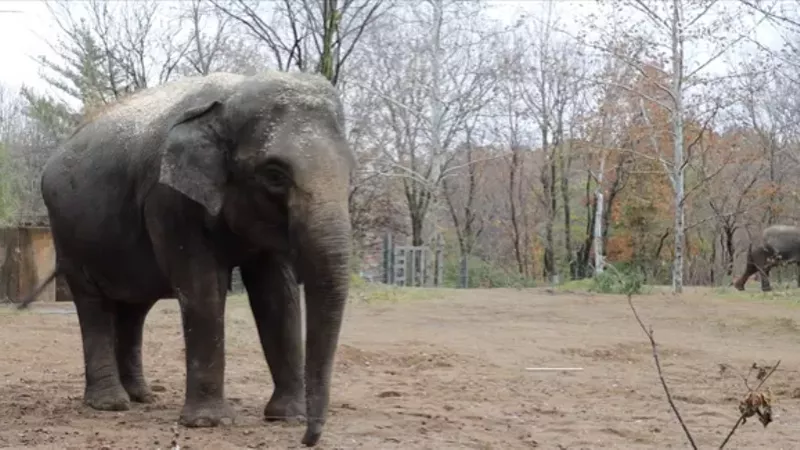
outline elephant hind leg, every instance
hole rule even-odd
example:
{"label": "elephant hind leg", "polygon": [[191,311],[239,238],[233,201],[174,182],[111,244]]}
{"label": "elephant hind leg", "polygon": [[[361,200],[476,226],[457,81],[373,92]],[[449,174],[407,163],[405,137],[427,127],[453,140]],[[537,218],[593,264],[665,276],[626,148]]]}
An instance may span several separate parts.
{"label": "elephant hind leg", "polygon": [[737,290],[742,291],[745,289],[745,284],[750,277],[754,274],[758,272],[758,268],[752,263],[748,262],[746,266],[745,272],[734,282],[734,286]]}
{"label": "elephant hind leg", "polygon": [[73,295],[79,320],[83,344],[85,371],[85,382],[84,403],[96,410],[113,411],[129,410],[130,406],[130,399],[121,382],[115,349],[116,333],[116,304],[109,300],[100,297],[79,293]]}
{"label": "elephant hind leg", "polygon": [[116,353],[118,368],[122,385],[132,401],[140,403],[151,403],[155,400],[155,396],[147,385],[143,372],[142,361],[142,339],[144,322],[155,301],[148,301],[143,303],[120,303],[116,305],[116,324],[117,330]]}
{"label": "elephant hind leg", "polygon": [[769,274],[772,267],[772,265],[767,264],[766,266],[760,269],[760,276],[761,288],[762,292],[767,292],[772,290],[769,278]]}

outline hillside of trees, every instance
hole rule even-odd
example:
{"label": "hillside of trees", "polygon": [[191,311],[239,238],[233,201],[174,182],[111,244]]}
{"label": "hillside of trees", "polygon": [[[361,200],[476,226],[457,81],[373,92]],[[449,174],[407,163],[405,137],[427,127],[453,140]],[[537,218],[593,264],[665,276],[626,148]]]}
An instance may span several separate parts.
{"label": "hillside of trees", "polygon": [[349,198],[358,264],[373,271],[384,233],[413,245],[430,244],[440,235],[446,242],[448,283],[456,283],[461,259],[468,260],[470,286],[525,286],[592,277],[610,263],[620,270],[639,270],[651,284],[671,284],[677,293],[685,285],[727,285],[742,271],[747,243],[769,224],[796,224],[800,213],[800,12],[787,1],[633,0],[590,2],[539,1],[526,13],[502,18],[493,1],[403,0],[208,0],[112,2],[47,2],[58,33],[49,56],[36,55],[49,90],[0,88],[0,223],[11,224],[46,215],[38,189],[42,166],[76,124],[135,91],[183,77],[218,71],[253,73],[263,69],[320,71],[338,87],[345,102],[349,140],[360,161]]}

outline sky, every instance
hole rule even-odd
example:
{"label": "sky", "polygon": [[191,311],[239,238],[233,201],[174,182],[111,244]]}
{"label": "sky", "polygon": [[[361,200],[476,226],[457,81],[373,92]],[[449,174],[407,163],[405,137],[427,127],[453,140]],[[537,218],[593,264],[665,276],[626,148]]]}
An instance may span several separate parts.
{"label": "sky", "polygon": [[[52,39],[55,35],[51,19],[43,1],[11,1],[1,0],[0,5],[0,43],[0,65],[2,69],[0,73],[0,83],[15,89],[20,87],[23,82],[38,89],[47,86],[40,79],[38,72],[38,64],[30,57],[41,54],[52,54],[47,46],[46,39]],[[19,11],[18,13],[8,11]]]}
{"label": "sky", "polygon": [[[39,55],[54,56],[46,41],[55,39],[57,27],[51,18],[44,2],[40,0],[0,0],[0,47],[0,84],[15,91],[24,83],[38,91],[52,92],[39,75],[39,66],[33,58]],[[493,0],[492,4],[494,17],[511,23],[520,19],[521,13],[534,14],[543,9],[545,1]],[[565,0],[556,3],[557,13],[564,27],[575,29],[579,16],[593,12],[599,12],[596,0],[585,0],[571,1]],[[767,41],[771,44],[777,44],[780,36],[766,24],[758,28],[759,39]],[[724,66],[725,62],[720,61],[717,66]]]}

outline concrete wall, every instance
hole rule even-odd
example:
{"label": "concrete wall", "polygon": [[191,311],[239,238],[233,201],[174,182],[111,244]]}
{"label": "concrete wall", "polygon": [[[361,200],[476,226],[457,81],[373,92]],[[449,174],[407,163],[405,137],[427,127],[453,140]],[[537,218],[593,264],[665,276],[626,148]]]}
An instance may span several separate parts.
{"label": "concrete wall", "polygon": [[[51,272],[55,265],[55,252],[49,228],[45,227],[7,227],[0,229],[0,301],[17,301],[35,289]],[[51,283],[40,295],[36,301],[56,301],[56,283]]]}

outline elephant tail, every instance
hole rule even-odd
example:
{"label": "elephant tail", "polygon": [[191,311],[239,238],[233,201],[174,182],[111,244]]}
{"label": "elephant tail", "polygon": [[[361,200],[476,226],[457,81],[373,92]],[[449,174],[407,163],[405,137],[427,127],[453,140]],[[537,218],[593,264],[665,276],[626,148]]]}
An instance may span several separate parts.
{"label": "elephant tail", "polygon": [[53,271],[33,292],[29,294],[20,301],[17,305],[17,309],[26,309],[41,293],[56,277],[60,272],[57,266]]}

